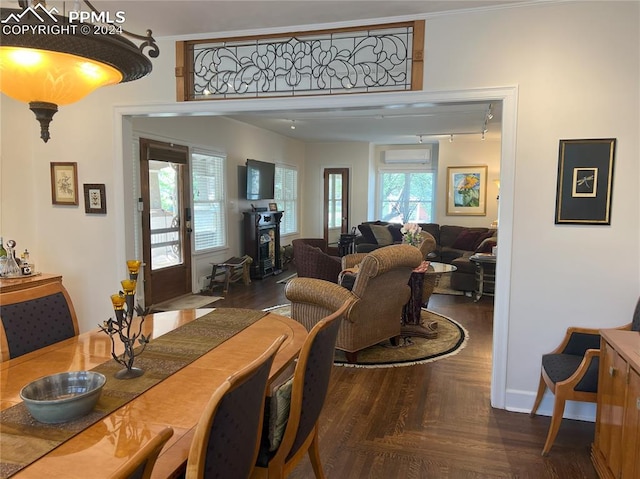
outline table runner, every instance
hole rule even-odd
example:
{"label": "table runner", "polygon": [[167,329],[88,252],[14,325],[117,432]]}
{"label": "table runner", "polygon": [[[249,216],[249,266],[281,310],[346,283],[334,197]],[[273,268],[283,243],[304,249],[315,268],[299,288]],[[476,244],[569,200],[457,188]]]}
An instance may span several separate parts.
{"label": "table runner", "polygon": [[266,315],[263,311],[231,308],[215,309],[206,315],[152,340],[140,356],[136,357],[135,366],[144,370],[144,374],[137,379],[119,380],[112,376],[123,367],[114,360],[110,360],[92,369],[105,375],[107,380],[95,409],[88,415],[70,422],[58,424],[46,424],[38,422],[31,417],[24,403],[17,404],[0,412],[0,443],[1,447],[0,470],[0,478],[5,479],[9,477],[51,451],[69,439],[129,402],[150,388],[189,364]]}

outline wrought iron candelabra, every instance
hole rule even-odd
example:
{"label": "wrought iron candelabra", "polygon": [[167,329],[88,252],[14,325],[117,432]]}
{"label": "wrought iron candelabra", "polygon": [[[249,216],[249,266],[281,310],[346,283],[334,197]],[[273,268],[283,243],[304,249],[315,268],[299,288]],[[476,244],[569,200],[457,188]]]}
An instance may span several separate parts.
{"label": "wrought iron candelabra", "polygon": [[[123,291],[112,295],[111,299],[115,314],[115,319],[111,318],[100,325],[100,330],[109,335],[112,343],[111,354],[114,360],[125,367],[116,373],[115,377],[119,379],[128,379],[138,377],[145,373],[142,369],[133,366],[135,357],[143,352],[149,340],[142,332],[143,323],[150,310],[135,304],[135,293],[139,269],[142,261],[130,260],[126,262],[129,272],[129,278],[121,281]],[[116,354],[116,335],[124,346],[124,351],[121,355]],[[134,326],[134,312],[140,317],[139,325]],[[135,348],[136,340],[141,347],[136,352]]]}

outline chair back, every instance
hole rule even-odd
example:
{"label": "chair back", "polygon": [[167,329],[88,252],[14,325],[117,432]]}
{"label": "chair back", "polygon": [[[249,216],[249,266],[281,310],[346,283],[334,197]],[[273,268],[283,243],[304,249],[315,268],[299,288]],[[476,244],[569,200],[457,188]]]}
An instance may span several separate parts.
{"label": "chair back", "polygon": [[156,461],[162,449],[174,432],[171,427],[165,427],[144,446],[140,449],[121,467],[109,478],[111,479],[149,479]]}
{"label": "chair back", "polygon": [[311,238],[307,239],[298,239],[292,241],[293,249],[293,261],[296,266],[297,277],[308,277],[322,279],[337,283],[339,274],[341,270],[341,265],[340,258],[332,256],[327,253],[327,243],[324,239],[318,238]]}
{"label": "chair back", "polygon": [[0,357],[2,361],[14,358],[55,343],[78,335],[78,324],[76,314],[70,296],[60,281],[2,294],[2,302],[0,310]]}
{"label": "chair back", "polygon": [[292,458],[305,443],[316,427],[327,393],[334,356],[336,340],[343,316],[352,305],[352,301],[348,300],[339,309],[316,324],[311,330],[301,350],[293,377],[289,418],[280,447],[276,454],[285,454],[285,462]]}
{"label": "chair back", "polygon": [[407,286],[408,281],[411,271],[422,263],[423,257],[418,248],[407,244],[399,244],[379,248],[369,253],[364,257],[359,265],[358,273],[352,290],[354,294],[360,298],[365,298],[367,289],[376,289],[375,284],[383,288],[392,286],[394,278],[391,276],[398,275],[405,279],[400,284]]}
{"label": "chair back", "polygon": [[634,331],[640,331],[640,298],[639,298],[634,311],[633,318],[631,324],[631,330]]}
{"label": "chair back", "polygon": [[431,234],[422,230],[420,234],[421,238],[421,242],[418,247],[423,255],[423,259],[427,259],[428,255],[436,251],[437,245],[435,237]]}
{"label": "chair back", "polygon": [[257,457],[264,410],[264,401],[269,373],[277,351],[286,338],[285,334],[274,341],[270,347],[258,358],[239,372],[231,376],[221,385],[214,392],[196,428],[188,457],[186,479],[216,478],[221,479],[245,479],[249,477],[253,469]]}

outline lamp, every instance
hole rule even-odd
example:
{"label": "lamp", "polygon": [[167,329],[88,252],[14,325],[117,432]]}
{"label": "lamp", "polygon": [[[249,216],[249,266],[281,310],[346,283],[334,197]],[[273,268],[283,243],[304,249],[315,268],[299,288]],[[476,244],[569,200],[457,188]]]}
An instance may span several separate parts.
{"label": "lamp", "polygon": [[[88,23],[89,19],[100,22],[109,16],[95,9],[87,0],[83,0],[91,12],[73,12],[73,18],[57,15],[58,11],[55,7],[48,9],[43,2],[36,0],[30,7],[27,1],[21,0],[19,9],[0,8],[2,31],[0,45],[0,90],[9,97],[29,104],[41,126],[41,137],[46,143],[50,138],[49,125],[59,106],[74,103],[101,86],[136,80],[149,74],[153,68],[151,62],[143,53],[144,48],[149,48],[148,55],[154,59],[160,54],[150,29],[145,36],[133,34],[122,29],[119,23]],[[122,35],[144,41],[139,47]],[[123,21],[123,11],[121,16],[115,19]]]}

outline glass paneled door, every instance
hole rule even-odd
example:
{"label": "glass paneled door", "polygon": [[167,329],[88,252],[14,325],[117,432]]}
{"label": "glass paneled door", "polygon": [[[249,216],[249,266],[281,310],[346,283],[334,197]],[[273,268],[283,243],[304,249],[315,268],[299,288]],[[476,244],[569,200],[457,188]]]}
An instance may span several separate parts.
{"label": "glass paneled door", "polygon": [[144,280],[145,304],[150,305],[183,295],[191,292],[191,247],[190,243],[191,219],[188,197],[188,148],[183,146],[141,139],[141,184],[143,208],[142,216],[143,236]]}
{"label": "glass paneled door", "polygon": [[341,233],[348,233],[349,223],[349,170],[346,168],[328,168],[324,170],[324,238],[331,247],[337,247]]}

